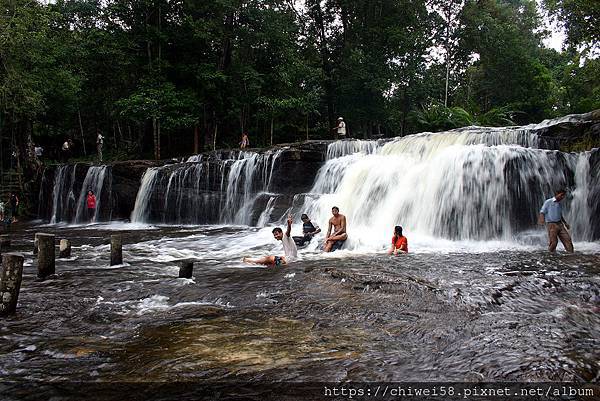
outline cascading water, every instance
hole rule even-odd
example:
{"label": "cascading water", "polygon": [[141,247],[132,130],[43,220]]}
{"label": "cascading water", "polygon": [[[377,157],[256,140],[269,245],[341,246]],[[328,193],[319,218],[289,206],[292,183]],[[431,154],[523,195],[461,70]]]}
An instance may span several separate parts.
{"label": "cascading water", "polygon": [[275,162],[283,150],[261,154],[250,152],[240,152],[235,159],[227,159],[203,160],[201,156],[191,156],[186,163],[149,169],[145,172],[136,200],[131,220],[135,222],[153,222],[186,224],[209,223],[251,224],[253,219],[253,204],[268,190]]}
{"label": "cascading water", "polygon": [[[84,179],[80,194],[76,204],[76,208],[75,223],[81,223],[87,221],[87,211],[86,199],[89,190],[93,191],[96,197],[96,207],[93,218],[93,221],[98,221],[100,217],[101,207],[101,202],[106,179],[107,175],[110,176],[110,170],[108,166],[105,165],[101,166],[93,166],[88,169],[85,179]],[[110,183],[107,182],[107,187],[110,187]]]}
{"label": "cascading water", "polygon": [[329,145],[328,160],[319,172],[309,196],[301,197],[302,201],[293,205],[292,210],[295,214],[307,212],[315,222],[325,223],[331,215],[331,207],[335,205],[347,216],[350,236],[349,247],[363,246],[372,247],[388,241],[394,225],[399,224],[412,235],[460,240],[513,240],[517,232],[533,227],[540,205],[557,187],[568,186],[572,189],[571,204],[565,203],[566,217],[572,221],[575,238],[590,239],[588,197],[589,189],[589,165],[587,156],[537,149],[538,137],[524,129],[492,129],[470,127],[466,129],[435,134],[429,133],[413,135],[385,143],[357,144],[355,153],[344,152],[351,146],[337,142]]}
{"label": "cascading water", "polygon": [[236,224],[250,225],[253,213],[253,206],[257,199],[268,191],[273,172],[273,168],[277,159],[282,153],[283,149],[278,149],[277,151],[260,154],[248,152],[242,152],[238,160],[233,163],[230,169],[226,185],[226,202],[221,214],[221,221]]}
{"label": "cascading water", "polygon": [[63,221],[69,221],[72,217],[75,204],[74,186],[77,169],[77,164],[73,165],[63,165],[58,167],[55,173],[54,182],[52,193],[52,211],[50,221],[53,224]]}

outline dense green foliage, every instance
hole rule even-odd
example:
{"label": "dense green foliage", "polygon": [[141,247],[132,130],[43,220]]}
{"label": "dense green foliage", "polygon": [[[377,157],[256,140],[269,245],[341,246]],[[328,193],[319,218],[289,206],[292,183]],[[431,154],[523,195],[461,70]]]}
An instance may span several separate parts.
{"label": "dense green foliage", "polygon": [[[531,122],[558,115],[600,108],[599,60],[582,57],[574,45],[560,54],[541,45],[545,32],[534,0],[454,0],[450,1],[372,0],[131,0],[60,0],[46,4],[31,0],[0,0],[0,142],[5,160],[15,148],[23,159],[34,143],[44,145],[47,156],[54,157],[65,138],[74,140],[76,155],[93,154],[97,132],[103,133],[108,153],[141,157],[171,157],[219,147],[238,146],[242,132],[248,131],[252,147],[312,138],[331,138],[336,117],[343,116],[352,137],[399,136],[422,130],[439,130],[473,124],[501,125]],[[598,40],[598,25],[597,6],[588,0],[547,0],[548,9],[567,26],[570,43],[590,44]],[[577,12],[584,7],[590,16]]]}

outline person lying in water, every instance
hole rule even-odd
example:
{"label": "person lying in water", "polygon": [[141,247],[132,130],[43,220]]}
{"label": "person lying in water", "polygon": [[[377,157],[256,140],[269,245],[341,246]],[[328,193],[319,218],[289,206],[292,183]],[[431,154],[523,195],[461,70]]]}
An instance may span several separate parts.
{"label": "person lying in water", "polygon": [[295,242],[291,237],[292,215],[288,215],[287,224],[287,229],[284,235],[282,228],[277,227],[272,230],[273,235],[275,239],[282,242],[284,252],[284,256],[267,256],[257,259],[252,259],[245,256],[242,260],[247,263],[260,264],[270,266],[276,266],[285,265],[297,259],[297,248]]}
{"label": "person lying in water", "polygon": [[[346,231],[346,217],[339,213],[339,209],[336,205],[332,209],[333,217],[329,220],[328,225],[328,231],[325,240],[324,252],[331,252],[336,244],[336,243],[345,241],[348,237]],[[333,234],[332,232],[333,227]]]}
{"label": "person lying in water", "polygon": [[399,253],[408,253],[407,238],[403,234],[401,226],[395,226],[393,235],[392,240],[392,246],[388,251],[388,255],[396,255]]}
{"label": "person lying in water", "polygon": [[321,232],[321,230],[318,225],[312,223],[307,214],[302,214],[301,219],[303,223],[303,236],[294,236],[293,239],[297,246],[302,246],[311,241],[314,236],[315,235]]}

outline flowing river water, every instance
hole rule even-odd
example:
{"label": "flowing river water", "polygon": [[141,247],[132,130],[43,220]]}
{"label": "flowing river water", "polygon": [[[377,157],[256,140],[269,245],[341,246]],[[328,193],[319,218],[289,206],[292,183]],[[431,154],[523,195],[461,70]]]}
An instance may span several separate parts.
{"label": "flowing river water", "polygon": [[[270,253],[279,246],[269,239],[270,230],[235,226],[163,227],[115,224],[43,228],[73,241],[73,257],[57,261],[57,276],[38,282],[30,250],[36,226],[26,227],[13,237],[17,248],[26,251],[26,266],[17,314],[4,320],[0,332],[0,378],[10,381],[121,381],[230,380],[235,379],[289,381],[458,380],[475,381],[512,380],[593,381],[599,378],[600,282],[600,248],[595,244],[577,244],[579,251],[572,255],[564,254],[549,255],[542,247],[496,243],[453,243],[453,247],[413,247],[412,253],[399,257],[345,250],[327,256],[310,249],[300,251],[301,260],[281,269],[243,265],[242,255]],[[124,233],[124,265],[109,267],[109,236],[116,231]],[[178,279],[178,260],[190,258],[197,259],[193,279]]]}

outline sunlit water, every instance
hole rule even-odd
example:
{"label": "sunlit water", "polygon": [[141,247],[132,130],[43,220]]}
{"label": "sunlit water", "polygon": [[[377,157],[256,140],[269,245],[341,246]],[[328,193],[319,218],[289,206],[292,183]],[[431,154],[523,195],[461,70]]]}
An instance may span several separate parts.
{"label": "sunlit water", "polygon": [[[284,268],[267,268],[242,264],[241,257],[282,253],[281,245],[273,239],[270,226],[261,229],[244,226],[158,226],[117,223],[102,225],[26,227],[12,238],[16,249],[25,251],[26,265],[17,314],[2,321],[0,328],[0,380],[156,381],[226,379],[293,381],[440,380],[595,380],[599,379],[600,341],[600,244],[576,242],[575,255],[546,253],[544,231],[533,230],[510,242],[446,241],[431,237],[409,236],[410,254],[397,257],[384,255],[388,239],[373,247],[373,241],[328,255],[321,254],[317,245],[322,236],[300,252],[301,260]],[[44,281],[36,281],[36,263],[31,254],[33,233],[42,230],[73,241],[73,257],[57,261],[56,276]],[[118,231],[124,235],[124,265],[110,267],[109,235]],[[179,260],[195,259],[194,279],[178,279]]]}

